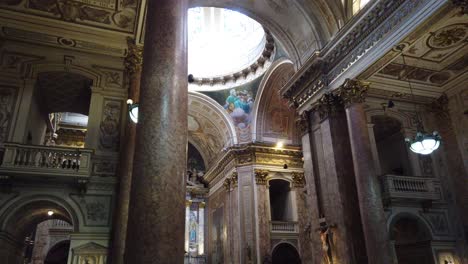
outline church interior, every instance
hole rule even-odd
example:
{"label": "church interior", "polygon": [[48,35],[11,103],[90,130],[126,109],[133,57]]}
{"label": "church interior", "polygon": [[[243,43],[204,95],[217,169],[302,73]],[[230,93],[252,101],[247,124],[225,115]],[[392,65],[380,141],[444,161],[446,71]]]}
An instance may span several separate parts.
{"label": "church interior", "polygon": [[468,0],[59,0],[0,0],[0,264],[9,264],[333,264],[468,264]]}

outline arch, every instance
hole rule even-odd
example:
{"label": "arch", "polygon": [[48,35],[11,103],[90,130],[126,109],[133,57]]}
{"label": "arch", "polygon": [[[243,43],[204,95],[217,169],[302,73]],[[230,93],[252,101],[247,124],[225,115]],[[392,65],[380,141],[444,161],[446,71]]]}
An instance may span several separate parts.
{"label": "arch", "polygon": [[282,45],[290,58],[294,61],[295,69],[299,68],[314,51],[323,47],[327,42],[339,29],[338,20],[346,21],[342,10],[340,2],[337,0],[324,1],[326,0],[310,1],[305,4],[300,4],[296,1],[282,0],[260,1],[241,0],[237,1],[232,1],[224,0],[220,1],[210,0],[194,0],[190,2],[192,7],[203,6],[207,7],[209,6],[221,8],[226,8],[238,11],[254,19],[272,32]]}
{"label": "arch", "polygon": [[272,263],[275,264],[298,264],[302,263],[300,257],[299,253],[295,245],[287,241],[282,241],[278,243],[272,248],[271,257],[272,255]]}
{"label": "arch", "polygon": [[271,221],[278,221],[282,222],[289,221],[294,221],[296,217],[294,210],[294,205],[292,205],[296,202],[292,200],[291,182],[287,180],[283,179],[269,179],[268,182],[269,204],[270,206],[270,217]]}
{"label": "arch", "polygon": [[398,221],[405,218],[412,219],[416,221],[421,225],[430,237],[431,240],[434,236],[432,230],[429,223],[423,218],[411,212],[400,212],[398,213],[393,215],[388,218],[387,223],[387,229],[389,233],[390,239],[390,240],[394,240],[394,238],[392,235],[392,229]]}
{"label": "arch", "polygon": [[[8,204],[5,204],[0,212],[0,230],[7,231],[11,230],[11,223],[16,227],[17,222],[15,218],[21,217],[21,210],[27,209],[32,212],[36,211],[35,218],[30,217],[33,215],[26,215],[29,219],[29,224],[38,223],[44,220],[51,219],[60,219],[71,223],[73,227],[73,232],[79,232],[80,227],[80,223],[84,222],[80,210],[68,202],[61,198],[53,195],[45,195],[38,194],[34,195],[26,196],[11,200]],[[49,209],[53,209],[55,213],[53,218],[47,217],[45,215]],[[25,226],[25,230],[16,230],[17,235],[23,235],[22,232],[27,231]],[[30,205],[34,205],[31,209],[26,207]],[[28,221],[24,221],[26,225]]]}
{"label": "arch", "polygon": [[51,246],[46,255],[44,260],[44,264],[65,264],[67,263],[70,246],[70,240],[61,240],[56,243],[52,246]]}
{"label": "arch", "polygon": [[226,111],[213,99],[203,94],[194,91],[190,91],[188,96],[189,140],[201,153],[207,165],[206,168],[208,170],[211,163],[217,158],[217,154],[225,148],[238,144],[238,139],[236,130],[233,122]]}
{"label": "arch", "polygon": [[412,121],[412,117],[408,114],[390,109],[386,109],[386,111],[380,108],[372,108],[367,110],[366,111],[366,115],[367,121],[368,123],[372,123],[372,117],[377,116],[388,116],[393,118],[396,119],[401,122],[402,126],[402,128],[411,128],[414,126]]}
{"label": "arch", "polygon": [[83,76],[93,81],[93,86],[97,87],[101,87],[101,81],[104,79],[102,75],[98,70],[92,69],[78,65],[70,64],[61,64],[49,62],[43,62],[31,64],[31,68],[30,72],[26,76],[26,77],[35,81],[40,73],[49,72],[68,72],[78,74]]}
{"label": "arch", "polygon": [[285,59],[281,59],[274,62],[261,81],[257,95],[258,100],[256,100],[253,109],[253,120],[252,129],[254,132],[253,141],[275,141],[279,139],[287,140],[290,143],[298,143],[294,121],[296,115],[295,111],[289,108],[286,101],[283,101],[279,94],[279,90],[289,79],[294,73],[293,63],[289,60]]}

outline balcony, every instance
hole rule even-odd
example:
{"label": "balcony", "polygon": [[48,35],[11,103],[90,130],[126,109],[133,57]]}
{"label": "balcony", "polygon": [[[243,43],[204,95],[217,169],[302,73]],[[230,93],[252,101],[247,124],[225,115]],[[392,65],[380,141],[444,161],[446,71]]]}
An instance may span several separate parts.
{"label": "balcony", "polygon": [[299,231],[298,224],[297,222],[287,221],[271,221],[270,224],[271,232],[274,233],[298,233]]}
{"label": "balcony", "polygon": [[388,200],[389,199],[407,199],[423,201],[434,201],[442,199],[440,181],[434,178],[418,177],[405,176],[389,175],[383,175],[383,185],[384,189],[383,198]]}
{"label": "balcony", "polygon": [[33,145],[28,145],[13,143],[5,143],[2,161],[0,168],[0,174],[9,176],[33,178],[41,177],[58,177],[61,179],[71,179],[88,178],[91,173],[91,161],[93,150],[89,149],[73,148],[57,147]]}

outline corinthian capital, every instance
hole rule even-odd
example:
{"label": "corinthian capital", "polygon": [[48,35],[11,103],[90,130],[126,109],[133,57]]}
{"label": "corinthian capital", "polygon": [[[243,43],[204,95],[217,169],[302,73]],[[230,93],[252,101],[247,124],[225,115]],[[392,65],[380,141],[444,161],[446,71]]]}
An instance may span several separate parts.
{"label": "corinthian capital", "polygon": [[337,95],[339,95],[344,103],[345,107],[348,107],[353,104],[358,103],[364,103],[367,92],[370,83],[365,81],[354,79],[346,79],[342,86],[338,89]]}
{"label": "corinthian capital", "polygon": [[468,0],[452,0],[452,3],[456,6],[461,8],[461,13],[464,14],[468,14]]}
{"label": "corinthian capital", "polygon": [[141,70],[142,65],[143,61],[143,47],[141,46],[136,45],[135,40],[129,37],[127,39],[128,50],[127,51],[127,56],[125,57],[124,64],[128,75],[131,76],[137,72]]}

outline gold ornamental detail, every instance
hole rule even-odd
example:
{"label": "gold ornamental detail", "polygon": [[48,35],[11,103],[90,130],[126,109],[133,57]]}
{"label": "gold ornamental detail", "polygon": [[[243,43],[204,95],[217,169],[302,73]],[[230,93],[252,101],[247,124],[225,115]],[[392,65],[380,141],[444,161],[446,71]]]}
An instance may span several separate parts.
{"label": "gold ornamental detail", "polygon": [[292,172],[292,176],[293,186],[295,187],[299,187],[301,188],[305,186],[305,177],[303,172]]}
{"label": "gold ornamental detail", "polygon": [[267,170],[255,169],[254,172],[255,176],[255,180],[257,184],[262,185],[266,185],[267,180],[265,179],[268,177],[269,171]]}
{"label": "gold ornamental detail", "polygon": [[140,71],[141,71],[142,66],[143,62],[143,46],[140,46],[136,45],[135,40],[132,38],[128,37],[127,39],[128,51],[124,61],[125,68],[128,75],[131,76]]}
{"label": "gold ornamental detail", "polygon": [[370,83],[365,81],[354,79],[346,79],[345,81],[338,90],[337,95],[340,96],[346,108],[353,104],[360,103],[364,103]]}

